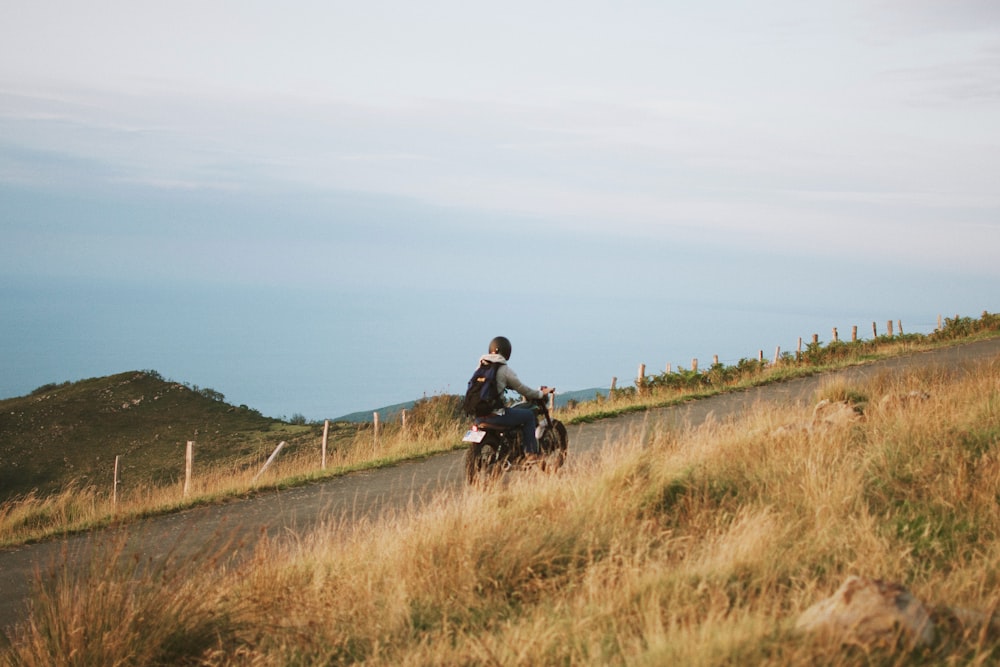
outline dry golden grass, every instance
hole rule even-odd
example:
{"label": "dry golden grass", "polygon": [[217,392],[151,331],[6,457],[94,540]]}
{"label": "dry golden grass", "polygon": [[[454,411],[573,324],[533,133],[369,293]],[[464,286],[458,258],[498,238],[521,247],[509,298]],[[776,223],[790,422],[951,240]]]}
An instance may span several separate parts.
{"label": "dry golden grass", "polygon": [[555,477],[523,475],[495,488],[462,492],[372,523],[328,525],[298,538],[262,544],[248,560],[224,565],[205,556],[191,575],[188,562],[170,562],[145,573],[114,549],[81,574],[67,568],[44,580],[30,622],[16,632],[0,663],[15,665],[199,664],[204,665],[457,665],[488,664],[753,665],[992,664],[1000,657],[1000,639],[980,626],[941,625],[935,644],[926,648],[843,646],[794,632],[798,613],[834,591],[848,575],[858,574],[900,582],[928,604],[992,613],[1000,603],[1000,510],[1000,365],[994,363],[959,379],[937,370],[901,376],[883,374],[861,385],[825,386],[815,398],[863,397],[864,415],[850,422],[815,423],[813,408],[761,405],[743,418],[684,431],[647,422],[646,430],[607,446],[593,463],[571,467]]}
{"label": "dry golden grass", "polygon": [[359,428],[352,439],[331,444],[328,449],[325,469],[321,467],[321,440],[310,447],[298,447],[280,454],[269,468],[261,474],[266,456],[250,465],[243,461],[235,461],[231,465],[201,466],[195,451],[194,470],[188,494],[184,494],[183,479],[172,485],[137,484],[115,498],[110,490],[72,484],[59,493],[43,497],[33,494],[0,504],[0,546],[19,544],[53,535],[86,530],[227,498],[244,496],[261,490],[327,478],[389,462],[415,458],[455,448],[464,422],[457,421],[448,410],[432,408],[427,415],[412,421],[405,430],[398,422],[384,425],[376,441],[371,427]]}

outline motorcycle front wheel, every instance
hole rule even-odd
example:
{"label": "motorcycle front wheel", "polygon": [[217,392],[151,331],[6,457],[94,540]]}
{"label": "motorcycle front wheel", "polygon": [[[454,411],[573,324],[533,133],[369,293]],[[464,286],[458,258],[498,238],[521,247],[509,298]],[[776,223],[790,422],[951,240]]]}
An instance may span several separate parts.
{"label": "motorcycle front wheel", "polygon": [[549,472],[555,472],[560,469],[565,462],[568,449],[568,435],[566,427],[558,420],[554,420],[552,426],[545,431],[539,441],[540,450],[544,459],[544,471]]}

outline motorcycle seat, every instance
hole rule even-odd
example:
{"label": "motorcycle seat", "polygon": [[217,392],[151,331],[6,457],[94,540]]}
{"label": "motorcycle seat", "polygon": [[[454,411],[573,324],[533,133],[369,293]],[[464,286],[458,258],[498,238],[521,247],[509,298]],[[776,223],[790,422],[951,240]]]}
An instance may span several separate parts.
{"label": "motorcycle seat", "polygon": [[482,422],[476,422],[475,425],[479,430],[501,431],[507,430],[511,427],[498,425]]}

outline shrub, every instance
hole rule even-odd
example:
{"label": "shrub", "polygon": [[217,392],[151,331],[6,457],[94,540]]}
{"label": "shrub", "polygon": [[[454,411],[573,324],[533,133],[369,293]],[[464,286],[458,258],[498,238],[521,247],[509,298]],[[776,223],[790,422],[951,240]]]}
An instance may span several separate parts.
{"label": "shrub", "polygon": [[408,423],[416,426],[427,427],[449,424],[455,420],[463,417],[461,406],[461,397],[455,395],[441,394],[419,399],[408,412]]}
{"label": "shrub", "polygon": [[970,336],[980,333],[1000,330],[1000,314],[994,314],[984,311],[978,320],[968,317],[961,317],[957,315],[953,318],[945,318],[943,326],[928,337],[932,340],[951,340]]}
{"label": "shrub", "polygon": [[67,382],[64,382],[62,383],[51,383],[43,385],[37,388],[30,393],[31,396],[35,396],[47,393],[53,391],[62,387],[66,387],[71,383]]}
{"label": "shrub", "polygon": [[224,394],[213,389],[209,388],[204,388],[198,392],[203,396],[212,400],[220,402],[224,402],[225,398]]}

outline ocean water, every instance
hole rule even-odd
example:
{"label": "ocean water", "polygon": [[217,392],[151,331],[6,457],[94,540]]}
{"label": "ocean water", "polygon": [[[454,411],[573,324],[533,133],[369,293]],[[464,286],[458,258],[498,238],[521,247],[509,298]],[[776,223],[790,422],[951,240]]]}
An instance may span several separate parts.
{"label": "ocean water", "polygon": [[101,376],[131,370],[154,369],[169,379],[223,392],[229,403],[247,405],[273,417],[331,418],[440,393],[461,393],[476,361],[493,335],[505,334],[515,342],[511,365],[528,384],[553,386],[567,391],[609,386],[614,377],[621,387],[633,382],[642,363],[648,375],[691,365],[695,357],[706,368],[715,354],[727,365],[762,353],[769,360],[777,348],[793,352],[801,335],[806,345],[815,332],[823,342],[831,341],[834,326],[845,341],[856,324],[861,338],[870,338],[872,322],[884,333],[887,320],[901,321],[906,332],[930,333],[939,315],[979,315],[984,308],[960,303],[942,313],[914,302],[893,309],[860,302],[856,310],[829,299],[805,306],[794,303],[768,307],[764,299],[732,300],[657,298],[647,292],[630,297],[596,299],[586,294],[527,299],[519,312],[488,308],[461,292],[444,290],[353,293],[335,291],[119,284],[78,284],[67,281],[7,283],[0,290],[2,304],[0,398],[22,395],[43,384]]}

